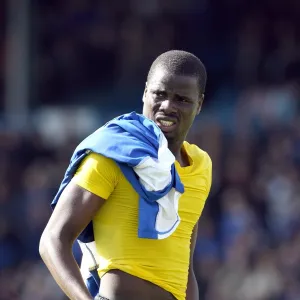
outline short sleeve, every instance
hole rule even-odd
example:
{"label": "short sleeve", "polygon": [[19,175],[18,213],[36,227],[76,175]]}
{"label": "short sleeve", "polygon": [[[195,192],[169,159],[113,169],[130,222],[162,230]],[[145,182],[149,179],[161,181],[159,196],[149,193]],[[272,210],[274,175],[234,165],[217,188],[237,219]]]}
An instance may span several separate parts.
{"label": "short sleeve", "polygon": [[90,153],[84,158],[76,172],[72,180],[74,182],[81,187],[102,198],[106,200],[111,194],[115,188],[118,181],[120,170],[116,163],[111,159],[96,153]]}
{"label": "short sleeve", "polygon": [[207,196],[208,198],[211,189],[212,181],[212,161],[208,153],[206,153],[206,164],[207,180],[207,192],[208,190]]}

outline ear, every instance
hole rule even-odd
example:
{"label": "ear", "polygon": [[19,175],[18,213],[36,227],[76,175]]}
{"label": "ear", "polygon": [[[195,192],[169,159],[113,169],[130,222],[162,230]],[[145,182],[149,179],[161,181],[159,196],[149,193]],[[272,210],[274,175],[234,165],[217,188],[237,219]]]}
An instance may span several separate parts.
{"label": "ear", "polygon": [[197,115],[201,112],[202,105],[204,100],[204,94],[201,94],[198,100],[199,100],[198,104]]}
{"label": "ear", "polygon": [[143,99],[143,103],[146,96],[147,90],[147,82],[146,82],[144,91],[143,96],[143,97],[142,101]]}

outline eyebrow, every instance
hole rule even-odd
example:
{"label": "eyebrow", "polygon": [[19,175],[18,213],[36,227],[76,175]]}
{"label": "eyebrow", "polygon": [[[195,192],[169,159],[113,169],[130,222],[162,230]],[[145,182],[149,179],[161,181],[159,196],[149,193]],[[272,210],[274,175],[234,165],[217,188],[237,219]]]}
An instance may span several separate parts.
{"label": "eyebrow", "polygon": [[[156,91],[167,92],[168,90],[164,87],[154,86],[156,87],[152,87],[151,86],[150,91]],[[192,96],[188,93],[184,93],[183,91],[183,93],[180,91],[176,91],[175,94],[179,96],[188,98],[192,98]]]}

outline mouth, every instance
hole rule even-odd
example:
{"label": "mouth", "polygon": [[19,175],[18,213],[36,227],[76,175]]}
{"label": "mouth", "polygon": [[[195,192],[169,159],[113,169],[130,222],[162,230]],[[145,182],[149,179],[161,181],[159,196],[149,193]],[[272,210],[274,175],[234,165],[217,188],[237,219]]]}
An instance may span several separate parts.
{"label": "mouth", "polygon": [[176,128],[177,124],[177,120],[168,118],[157,118],[156,121],[156,123],[161,130],[165,133],[171,132],[172,131]]}

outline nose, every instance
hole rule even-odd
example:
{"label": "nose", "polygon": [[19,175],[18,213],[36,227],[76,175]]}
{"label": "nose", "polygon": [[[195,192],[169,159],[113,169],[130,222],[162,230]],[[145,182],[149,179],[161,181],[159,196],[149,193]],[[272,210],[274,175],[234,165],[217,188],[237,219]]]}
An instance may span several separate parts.
{"label": "nose", "polygon": [[161,102],[160,109],[160,111],[162,111],[167,114],[175,113],[176,112],[176,108],[174,104],[174,101],[172,101],[169,99],[165,99],[165,100]]}

